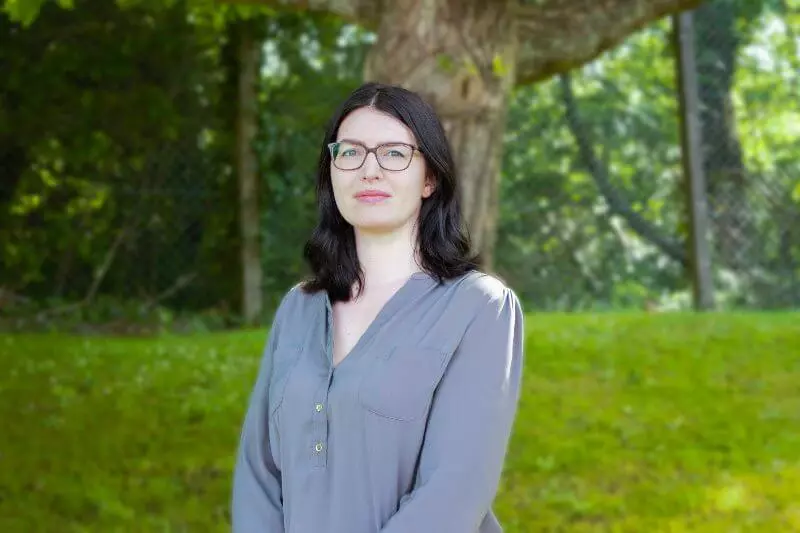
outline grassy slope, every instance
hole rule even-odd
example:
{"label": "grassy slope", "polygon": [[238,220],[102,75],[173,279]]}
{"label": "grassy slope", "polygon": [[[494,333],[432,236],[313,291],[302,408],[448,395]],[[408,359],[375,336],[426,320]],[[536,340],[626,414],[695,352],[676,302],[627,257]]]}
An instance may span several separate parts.
{"label": "grassy slope", "polygon": [[[616,315],[530,315],[527,320],[527,361],[523,397],[496,508],[508,532],[604,531],[659,532],[800,531],[800,315]],[[160,339],[90,339],[55,336],[0,336],[0,414],[0,532],[129,531],[133,532],[226,531],[229,475],[244,403],[253,379],[264,339],[263,331]]]}
{"label": "grassy slope", "polygon": [[667,532],[800,531],[800,315],[691,316],[687,315],[640,316],[530,317],[528,323],[528,365],[519,421],[511,447],[498,508],[510,531],[606,531]]}

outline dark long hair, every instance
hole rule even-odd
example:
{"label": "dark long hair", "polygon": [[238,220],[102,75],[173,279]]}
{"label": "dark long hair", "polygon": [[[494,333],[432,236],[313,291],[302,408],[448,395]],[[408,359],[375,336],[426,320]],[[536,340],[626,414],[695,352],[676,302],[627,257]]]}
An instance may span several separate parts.
{"label": "dark long hair", "polygon": [[319,155],[317,181],[318,223],[305,246],[304,255],[312,270],[312,277],[301,285],[306,292],[326,290],[332,302],[350,300],[352,286],[357,283],[359,292],[363,286],[363,273],[358,260],[353,227],[341,215],[335,203],[331,181],[329,143],[335,142],[340,124],[349,113],[362,107],[370,106],[399,120],[413,132],[430,173],[435,181],[434,192],[427,198],[423,199],[418,222],[418,250],[423,270],[439,281],[455,278],[479,267],[479,258],[472,254],[469,236],[462,222],[455,164],[444,129],[433,108],[417,94],[401,87],[370,82],[356,89],[336,111],[330,120]]}

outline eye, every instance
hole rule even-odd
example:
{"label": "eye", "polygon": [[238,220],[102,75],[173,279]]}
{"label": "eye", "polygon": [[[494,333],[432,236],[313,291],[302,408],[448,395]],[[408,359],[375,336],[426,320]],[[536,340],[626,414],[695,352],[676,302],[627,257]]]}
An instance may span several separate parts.
{"label": "eye", "polygon": [[382,157],[388,158],[399,159],[405,159],[410,156],[410,152],[409,148],[403,145],[398,145],[388,145],[381,147],[380,153]]}

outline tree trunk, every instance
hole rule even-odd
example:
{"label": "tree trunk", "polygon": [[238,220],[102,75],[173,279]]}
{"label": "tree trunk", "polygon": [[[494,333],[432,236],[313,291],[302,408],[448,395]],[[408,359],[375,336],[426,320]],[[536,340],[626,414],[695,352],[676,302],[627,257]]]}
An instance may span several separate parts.
{"label": "tree trunk", "polygon": [[256,155],[252,144],[257,130],[257,75],[260,65],[260,49],[261,43],[254,33],[251,21],[237,22],[232,32],[238,42],[238,96],[236,110],[236,169],[239,186],[239,207],[241,246],[242,286],[242,313],[246,324],[254,324],[260,319],[263,305],[262,288],[262,273],[260,252],[259,231],[258,174]]}
{"label": "tree trunk", "polygon": [[514,80],[517,57],[516,21],[514,15],[516,1],[462,0],[397,0],[386,4],[380,15],[377,43],[370,50],[365,70],[365,79],[401,85],[419,93],[434,106],[441,117],[454,153],[465,221],[476,249],[483,256],[485,269],[492,268],[497,221],[499,177],[507,106]]}
{"label": "tree trunk", "polygon": [[734,6],[732,2],[718,1],[702,5],[696,12],[695,21],[701,108],[700,118],[702,129],[704,169],[707,181],[709,208],[716,251],[719,262],[729,268],[744,269],[748,263],[748,252],[757,255],[757,250],[748,249],[752,245],[746,194],[746,170],[743,160],[742,151],[735,125],[735,119],[731,95],[735,74],[737,52],[739,47]]}

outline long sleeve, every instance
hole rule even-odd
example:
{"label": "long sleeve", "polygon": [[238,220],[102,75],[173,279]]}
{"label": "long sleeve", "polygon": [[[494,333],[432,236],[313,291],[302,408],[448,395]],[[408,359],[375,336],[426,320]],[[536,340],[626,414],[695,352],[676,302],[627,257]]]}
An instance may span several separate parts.
{"label": "long sleeve", "polygon": [[251,394],[241,433],[233,479],[231,510],[232,533],[284,533],[284,523],[282,501],[281,475],[272,458],[269,442],[269,431],[267,407],[268,387],[279,328],[280,308],[269,334],[260,366],[256,383]]}
{"label": "long sleeve", "polygon": [[414,489],[402,499],[399,509],[382,528],[381,533],[473,533],[477,531],[490,509],[498,487],[508,443],[517,409],[523,359],[523,314],[518,300],[510,289],[504,288],[474,318],[450,361],[434,397],[420,458],[418,474]]}

